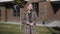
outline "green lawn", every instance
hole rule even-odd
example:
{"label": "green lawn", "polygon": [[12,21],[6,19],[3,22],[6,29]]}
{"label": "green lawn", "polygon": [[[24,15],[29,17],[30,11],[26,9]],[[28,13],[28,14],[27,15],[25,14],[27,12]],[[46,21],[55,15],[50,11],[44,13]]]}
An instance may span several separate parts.
{"label": "green lawn", "polygon": [[37,34],[60,34],[60,31],[57,31],[50,27],[45,26],[43,27],[38,27],[36,28],[37,32]]}
{"label": "green lawn", "polygon": [[[23,34],[23,29],[20,29],[20,25],[12,24],[8,24],[0,23],[0,34]],[[60,34],[60,31],[57,31],[51,28],[52,27],[48,27],[44,26],[46,27],[43,27],[39,26],[41,27],[37,26],[36,29],[36,33],[39,34]]]}
{"label": "green lawn", "polygon": [[6,24],[0,23],[0,34],[22,34],[22,30],[21,30],[19,25],[11,24]]}

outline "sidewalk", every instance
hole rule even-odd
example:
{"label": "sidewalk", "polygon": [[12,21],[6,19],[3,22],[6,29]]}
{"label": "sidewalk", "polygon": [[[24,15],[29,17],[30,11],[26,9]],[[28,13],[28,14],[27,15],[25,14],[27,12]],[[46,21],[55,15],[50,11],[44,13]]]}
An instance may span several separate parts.
{"label": "sidewalk", "polygon": [[[36,26],[45,26],[45,25],[49,27],[60,27],[60,21],[52,21],[54,22],[43,24],[41,23],[43,22],[36,23]],[[19,22],[0,22],[2,23],[13,24],[23,25],[22,24],[22,22],[17,23]]]}

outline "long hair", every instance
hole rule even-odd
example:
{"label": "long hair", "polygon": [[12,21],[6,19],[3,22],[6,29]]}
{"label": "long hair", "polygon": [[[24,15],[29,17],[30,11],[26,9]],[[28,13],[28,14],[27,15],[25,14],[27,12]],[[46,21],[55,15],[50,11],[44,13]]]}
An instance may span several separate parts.
{"label": "long hair", "polygon": [[34,11],[32,3],[28,2],[24,8],[25,14],[28,10],[28,7],[30,3],[32,6],[32,10],[30,11]]}

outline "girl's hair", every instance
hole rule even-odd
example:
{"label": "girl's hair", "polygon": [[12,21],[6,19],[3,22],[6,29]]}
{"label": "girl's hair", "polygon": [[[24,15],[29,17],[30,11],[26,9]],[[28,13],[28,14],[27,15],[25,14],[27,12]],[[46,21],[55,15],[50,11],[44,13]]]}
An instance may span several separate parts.
{"label": "girl's hair", "polygon": [[[25,7],[24,8],[25,14],[26,14],[28,10],[27,7],[29,4],[33,4],[31,3],[27,3]],[[33,11],[34,11],[34,9],[30,10]]]}
{"label": "girl's hair", "polygon": [[[30,6],[28,5],[33,3],[27,3],[26,7],[25,5],[26,12],[28,10],[27,7]],[[32,12],[33,10],[33,5],[32,7]]]}

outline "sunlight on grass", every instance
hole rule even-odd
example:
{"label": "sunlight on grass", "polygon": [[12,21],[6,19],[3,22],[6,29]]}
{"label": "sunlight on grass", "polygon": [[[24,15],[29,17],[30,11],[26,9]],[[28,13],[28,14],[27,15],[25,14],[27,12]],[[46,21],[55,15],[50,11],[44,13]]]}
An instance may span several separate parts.
{"label": "sunlight on grass", "polygon": [[[8,24],[0,23],[0,34],[23,34],[23,25],[21,30],[20,28],[20,25],[12,24]],[[47,26],[41,27],[43,26],[37,26],[36,29],[36,33],[39,34],[60,34],[60,31],[57,31],[53,29],[50,27],[45,27]]]}

